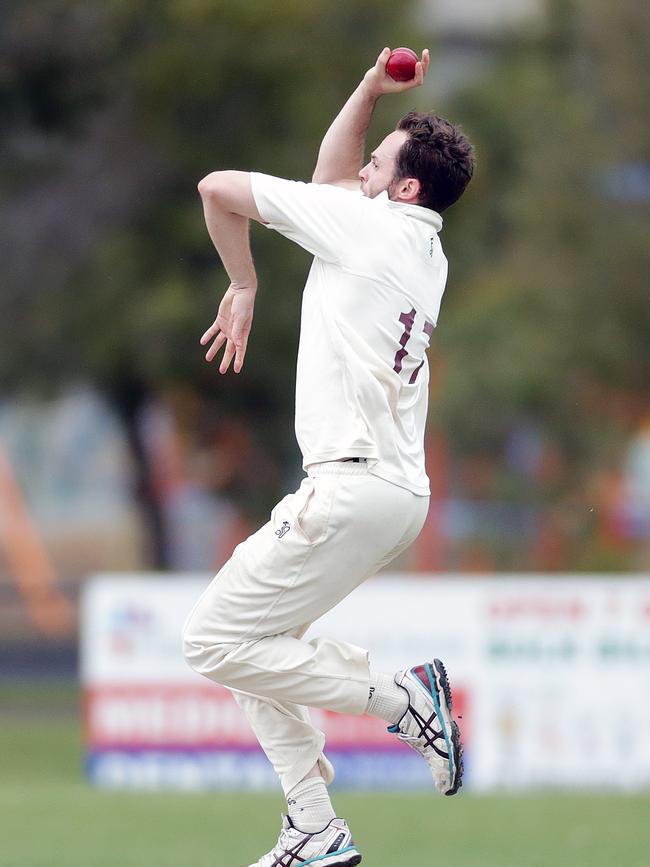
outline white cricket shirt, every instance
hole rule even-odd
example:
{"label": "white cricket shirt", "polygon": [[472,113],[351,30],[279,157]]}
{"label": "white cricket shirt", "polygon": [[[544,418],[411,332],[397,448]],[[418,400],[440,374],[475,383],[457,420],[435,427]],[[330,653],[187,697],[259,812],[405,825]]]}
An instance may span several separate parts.
{"label": "white cricket shirt", "polygon": [[386,192],[371,200],[363,194],[329,185],[309,184],[251,173],[252,190],[259,214],[270,227],[315,255],[303,294],[296,388],[296,434],[303,456],[303,466],[348,457],[366,457],[370,472],[420,495],[429,495],[429,481],[425,471],[423,443],[428,401],[428,366],[425,353],[436,324],[447,275],[447,263],[437,234],[443,225],[441,216],[428,208],[391,202]]}

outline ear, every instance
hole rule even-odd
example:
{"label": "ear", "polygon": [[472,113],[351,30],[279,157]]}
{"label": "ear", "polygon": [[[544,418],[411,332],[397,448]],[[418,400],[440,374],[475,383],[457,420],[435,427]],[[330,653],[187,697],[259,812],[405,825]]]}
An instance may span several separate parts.
{"label": "ear", "polygon": [[397,183],[395,191],[395,200],[404,203],[417,204],[419,200],[421,187],[420,181],[415,178],[402,178]]}

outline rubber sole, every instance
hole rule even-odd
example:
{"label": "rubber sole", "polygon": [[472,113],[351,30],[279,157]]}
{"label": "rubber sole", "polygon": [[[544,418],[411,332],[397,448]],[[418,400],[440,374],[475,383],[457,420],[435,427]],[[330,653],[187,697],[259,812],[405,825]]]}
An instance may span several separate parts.
{"label": "rubber sole", "polygon": [[[344,861],[336,861],[326,858],[322,858],[305,862],[308,865],[313,865],[313,867],[356,867],[362,862],[362,857],[360,853],[356,852]],[[331,857],[335,858],[335,852]]]}
{"label": "rubber sole", "polygon": [[452,732],[451,737],[452,743],[456,756],[456,772],[453,787],[444,794],[447,796],[451,796],[457,793],[462,784],[462,780],[464,771],[463,756],[463,750],[459,726],[456,721],[452,721],[451,726]]}
{"label": "rubber sole", "polygon": [[[460,729],[456,721],[451,720],[451,741],[454,754],[454,759],[455,773],[451,788],[444,795],[451,796],[457,793],[462,784],[462,779],[464,770],[463,759],[463,752]],[[433,663],[439,682],[444,694],[446,705],[451,715],[452,709],[452,695],[445,667],[441,660],[434,658]]]}

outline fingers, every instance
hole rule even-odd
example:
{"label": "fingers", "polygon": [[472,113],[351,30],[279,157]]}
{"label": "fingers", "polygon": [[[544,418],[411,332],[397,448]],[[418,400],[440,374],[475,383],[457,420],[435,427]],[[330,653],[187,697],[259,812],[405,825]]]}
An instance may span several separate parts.
{"label": "fingers", "polygon": [[236,341],[230,338],[223,332],[219,333],[208,350],[205,357],[208,362],[213,361],[222,346],[226,343],[226,347],[219,368],[219,372],[224,375],[228,370],[234,357],[234,362],[233,369],[235,373],[239,373],[243,367],[244,359],[247,347],[247,335]]}
{"label": "fingers", "polygon": [[225,343],[226,347],[219,368],[220,374],[226,374],[234,357],[235,360],[233,367],[235,373],[239,373],[242,369],[247,345],[247,340],[240,341],[236,342],[224,333],[220,332],[208,350],[205,357],[208,362],[213,361],[220,349]]}
{"label": "fingers", "polygon": [[234,357],[233,370],[235,374],[239,373],[243,366],[246,349],[246,341],[236,343],[229,338],[226,343],[226,347],[219,369],[220,374],[225,374],[228,370]]}
{"label": "fingers", "polygon": [[226,374],[234,358],[233,371],[238,374],[242,369],[252,322],[255,291],[238,291],[231,283],[220,304],[217,316],[213,323],[204,333],[199,342],[204,346],[212,341],[205,356],[207,362],[212,362],[221,348],[225,346],[219,369],[220,374]]}
{"label": "fingers", "polygon": [[414,78],[408,84],[412,86],[420,86],[423,84],[429,68],[430,62],[430,56],[429,49],[424,49],[422,52],[421,60],[416,63]]}
{"label": "fingers", "polygon": [[391,52],[391,50],[389,47],[385,47],[380,53],[377,59],[375,66],[381,73],[385,72],[386,65]]}
{"label": "fingers", "polygon": [[247,346],[247,334],[236,344],[235,359],[233,368],[235,373],[238,374],[242,369]]}
{"label": "fingers", "polygon": [[[205,357],[207,362],[211,362],[215,357],[217,353],[221,347],[227,340],[227,336],[223,332],[219,332],[216,338],[208,350]],[[203,338],[200,343],[204,343]]]}
{"label": "fingers", "polygon": [[200,345],[205,345],[213,336],[219,332],[218,320],[215,319],[214,323],[205,331],[200,340]]}
{"label": "fingers", "polygon": [[226,374],[232,360],[236,353],[235,343],[231,339],[227,339],[226,346],[224,353],[219,369],[220,374]]}

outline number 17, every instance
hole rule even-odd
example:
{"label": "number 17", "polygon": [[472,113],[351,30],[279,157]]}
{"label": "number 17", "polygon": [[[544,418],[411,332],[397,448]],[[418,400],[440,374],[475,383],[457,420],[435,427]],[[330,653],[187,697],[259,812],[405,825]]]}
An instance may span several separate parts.
{"label": "number 17", "polygon": [[[399,318],[400,323],[404,324],[404,330],[399,342],[400,346],[395,355],[394,365],[393,369],[396,373],[400,373],[402,369],[402,363],[404,359],[408,354],[406,346],[410,338],[416,315],[416,311],[413,307],[409,312],[402,313]],[[424,357],[419,365],[414,369],[409,380],[409,384],[415,383],[420,370],[424,363]],[[432,323],[425,319],[423,331],[430,339],[433,332],[434,327]]]}

